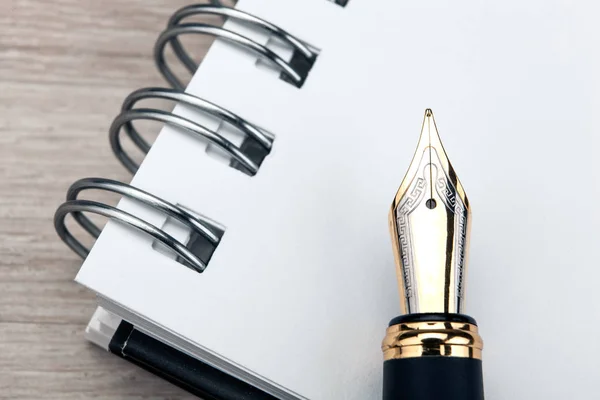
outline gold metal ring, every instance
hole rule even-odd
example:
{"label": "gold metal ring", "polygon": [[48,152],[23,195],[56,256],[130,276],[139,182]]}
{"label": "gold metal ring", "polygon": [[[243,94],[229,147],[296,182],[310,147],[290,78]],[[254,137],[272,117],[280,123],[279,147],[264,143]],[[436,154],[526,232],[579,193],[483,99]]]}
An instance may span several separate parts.
{"label": "gold metal ring", "polygon": [[456,322],[433,321],[426,322],[402,323],[388,327],[382,345],[385,360],[430,356],[439,356],[469,358],[482,360],[483,341],[476,325]]}

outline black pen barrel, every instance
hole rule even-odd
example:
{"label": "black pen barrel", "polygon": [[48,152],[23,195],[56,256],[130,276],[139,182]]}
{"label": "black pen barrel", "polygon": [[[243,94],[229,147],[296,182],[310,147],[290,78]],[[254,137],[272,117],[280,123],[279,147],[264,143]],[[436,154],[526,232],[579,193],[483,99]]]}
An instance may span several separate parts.
{"label": "black pen barrel", "polygon": [[484,400],[482,365],[481,360],[455,357],[435,356],[424,356],[424,357],[389,360],[384,362],[383,382],[383,400]]}
{"label": "black pen barrel", "polygon": [[384,356],[383,385],[383,400],[484,400],[482,365],[481,356],[483,345],[475,320],[465,315],[457,314],[413,314],[397,317],[391,321],[382,345]]}

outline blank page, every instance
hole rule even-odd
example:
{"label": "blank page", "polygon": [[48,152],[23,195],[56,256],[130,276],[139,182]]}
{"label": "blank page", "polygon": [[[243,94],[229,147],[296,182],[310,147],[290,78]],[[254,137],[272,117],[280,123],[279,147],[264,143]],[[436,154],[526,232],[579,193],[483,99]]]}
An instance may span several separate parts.
{"label": "blank page", "polygon": [[[388,209],[416,148],[424,110],[432,107],[444,145],[469,197],[473,211],[466,312],[478,320],[485,345],[483,356],[486,392],[490,399],[586,398],[598,388],[600,343],[573,334],[599,330],[599,259],[600,197],[598,123],[593,115],[599,108],[597,3],[557,1],[449,2],[442,1],[350,0],[345,8],[325,0],[241,0],[237,7],[279,25],[321,51],[303,87],[299,89],[257,66],[257,57],[217,40],[186,90],[231,110],[275,134],[274,148],[253,178],[206,155],[206,145],[190,135],[165,127],[133,180],[134,185],[212,218],[225,227],[225,233],[204,274],[196,273],[153,249],[151,240],[118,224],[108,223],[76,280],[196,346],[225,359],[297,397],[319,400],[381,398],[382,360],[380,346],[388,321],[399,314],[399,301],[387,219]],[[119,207],[162,227],[166,217],[124,199]],[[267,44],[268,35],[229,22],[228,26]],[[176,112],[217,128],[187,108],[177,107]]]}

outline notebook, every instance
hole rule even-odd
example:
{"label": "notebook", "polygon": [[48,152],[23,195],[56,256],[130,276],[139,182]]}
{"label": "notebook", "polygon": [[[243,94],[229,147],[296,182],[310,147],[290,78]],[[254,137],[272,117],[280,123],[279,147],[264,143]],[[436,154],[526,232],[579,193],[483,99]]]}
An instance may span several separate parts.
{"label": "notebook", "polygon": [[[111,144],[125,166],[136,171],[130,185],[154,196],[142,202],[127,196],[120,201],[117,212],[96,208],[108,216],[129,218],[129,225],[112,220],[105,226],[75,279],[98,294],[100,309],[90,326],[89,336],[100,344],[111,342],[122,324],[193,360],[279,399],[378,399],[381,395],[381,340],[389,320],[400,313],[387,221],[388,207],[412,157],[425,108],[433,108],[440,134],[474,208],[466,310],[479,321],[484,341],[484,373],[488,398],[586,398],[595,391],[600,345],[575,333],[599,329],[596,285],[600,187],[598,172],[598,78],[596,3],[534,2],[403,2],[395,0],[350,0],[344,5],[324,0],[240,0],[234,8],[251,16],[229,15],[218,38],[186,87],[182,100],[170,114],[147,109],[118,117],[113,127],[126,126],[111,136]],[[128,162],[119,140],[132,132],[127,123],[141,115],[167,122],[138,169],[136,162]],[[160,49],[179,35],[216,34],[214,28],[186,20],[180,12],[157,46],[159,67],[165,71]],[[176,257],[163,247],[178,249]]]}

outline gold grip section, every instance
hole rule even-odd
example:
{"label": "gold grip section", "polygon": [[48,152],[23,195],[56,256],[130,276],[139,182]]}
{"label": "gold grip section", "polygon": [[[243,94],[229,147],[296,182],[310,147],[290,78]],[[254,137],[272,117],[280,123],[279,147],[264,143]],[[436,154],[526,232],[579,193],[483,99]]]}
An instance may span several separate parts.
{"label": "gold grip section", "polygon": [[472,324],[457,322],[435,321],[433,322],[422,322],[402,323],[388,327],[382,345],[382,349],[385,360],[430,356],[437,356],[470,358],[482,360],[483,341],[478,332],[478,327]]}

